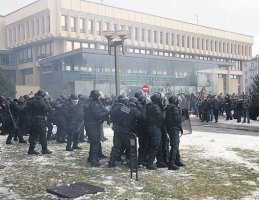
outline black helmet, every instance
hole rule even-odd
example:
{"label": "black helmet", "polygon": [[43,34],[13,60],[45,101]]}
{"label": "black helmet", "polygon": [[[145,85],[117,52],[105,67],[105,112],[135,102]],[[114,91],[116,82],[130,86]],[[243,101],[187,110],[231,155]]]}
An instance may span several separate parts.
{"label": "black helmet", "polygon": [[70,97],[71,100],[78,100],[78,96],[75,94],[71,94]]}
{"label": "black helmet", "polygon": [[134,96],[137,98],[139,98],[139,96],[143,95],[142,91],[137,91]]}
{"label": "black helmet", "polygon": [[118,102],[123,104],[127,104],[129,100],[128,97],[127,97],[124,95],[119,95],[118,98]]}
{"label": "black helmet", "polygon": [[46,96],[46,92],[43,90],[39,90],[36,94],[41,97],[44,98]]}
{"label": "black helmet", "polygon": [[160,103],[162,99],[161,94],[162,93],[157,92],[153,94],[150,98],[153,103]]}
{"label": "black helmet", "polygon": [[170,95],[168,99],[169,103],[177,104],[176,105],[179,103],[178,97],[174,95],[171,95],[171,97]]}
{"label": "black helmet", "polygon": [[95,100],[97,100],[101,95],[100,91],[98,90],[92,90],[90,93],[90,97]]}
{"label": "black helmet", "polygon": [[129,99],[129,103],[136,105],[137,105],[138,101],[139,100],[135,97],[130,97]]}
{"label": "black helmet", "polygon": [[141,94],[138,98],[138,100],[141,104],[145,104],[147,100],[146,96],[142,95]]}

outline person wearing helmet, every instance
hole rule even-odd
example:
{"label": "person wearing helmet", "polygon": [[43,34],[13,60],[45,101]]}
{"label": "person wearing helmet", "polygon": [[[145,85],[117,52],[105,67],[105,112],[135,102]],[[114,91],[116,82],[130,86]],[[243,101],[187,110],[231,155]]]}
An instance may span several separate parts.
{"label": "person wearing helmet", "polygon": [[166,117],[165,121],[168,134],[169,134],[170,140],[170,147],[171,145],[169,160],[169,165],[168,169],[171,170],[176,170],[180,168],[178,167],[185,166],[180,160],[179,145],[180,142],[179,137],[180,131],[182,134],[183,130],[181,124],[181,112],[179,106],[178,107],[179,101],[177,97],[178,96],[171,95],[168,99],[169,103],[166,109]]}
{"label": "person wearing helmet", "polygon": [[67,143],[66,139],[67,131],[67,124],[65,116],[65,104],[64,100],[60,97],[58,99],[57,97],[55,108],[55,122],[57,127],[56,138],[56,142],[59,143]]}
{"label": "person wearing helmet", "polygon": [[146,159],[148,152],[148,145],[149,145],[147,133],[147,129],[145,120],[146,116],[146,108],[147,100],[146,96],[142,95],[141,94],[138,98],[138,102],[137,107],[140,111],[142,114],[143,118],[137,123],[136,132],[138,139],[139,148],[138,149],[138,165],[144,167],[142,166],[146,166]]}
{"label": "person wearing helmet", "polygon": [[90,142],[90,148],[88,161],[90,162],[92,167],[96,167],[100,166],[99,159],[100,152],[102,151],[101,146],[101,136],[103,129],[103,125],[102,127],[103,122],[109,120],[109,112],[105,109],[103,105],[100,101],[102,94],[99,90],[91,90],[89,98],[90,98],[90,102],[88,106],[84,108],[84,113],[86,124],[86,128]]}
{"label": "person wearing helmet", "polygon": [[30,145],[28,153],[29,155],[38,154],[39,154],[35,149],[38,137],[40,143],[42,147],[42,154],[51,154],[52,152],[47,148],[46,131],[46,124],[47,114],[51,109],[49,103],[45,98],[45,93],[43,90],[39,90],[32,99],[31,99],[27,102],[28,108],[31,114],[31,123],[29,141]]}
{"label": "person wearing helmet", "polygon": [[157,92],[150,97],[150,98],[152,102],[148,104],[147,103],[146,113],[146,117],[147,131],[149,138],[149,143],[150,141],[149,148],[149,157],[147,163],[147,169],[153,170],[157,169],[156,168],[153,163],[157,155],[159,148],[161,140],[162,134],[163,122],[162,105],[162,101],[163,99],[161,93]]}
{"label": "person wearing helmet", "polygon": [[81,107],[81,104],[78,104],[79,100],[77,95],[75,94],[71,94],[69,99],[65,106],[65,113],[67,124],[67,142],[66,151],[72,151],[75,149],[80,149],[82,148],[78,146],[79,142],[79,138],[80,128],[83,121],[83,104]]}
{"label": "person wearing helmet", "polygon": [[[128,104],[122,103],[124,101],[120,101],[116,106],[115,105],[111,111],[111,118],[113,122],[113,128],[114,132],[113,145],[112,150],[110,155],[110,159],[108,163],[108,167],[115,167],[115,162],[121,155],[121,151],[122,147],[126,147],[126,159],[130,159],[129,158],[128,152],[130,152],[130,134],[134,132],[135,131],[136,123],[137,121],[141,120],[142,116],[141,112],[137,109],[136,104],[138,102],[137,98],[133,97],[131,97]],[[120,100],[124,99],[121,96]],[[138,164],[136,163],[132,163],[136,165]]]}

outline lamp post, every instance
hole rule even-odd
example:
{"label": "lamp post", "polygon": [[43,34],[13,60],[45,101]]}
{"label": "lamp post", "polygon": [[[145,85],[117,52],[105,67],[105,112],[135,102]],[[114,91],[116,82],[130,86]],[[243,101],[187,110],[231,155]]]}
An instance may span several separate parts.
{"label": "lamp post", "polygon": [[115,70],[115,86],[116,96],[118,97],[120,94],[120,83],[119,74],[120,76],[118,60],[119,51],[119,47],[122,46],[122,52],[124,55],[124,42],[126,38],[127,40],[128,31],[126,30],[120,30],[118,31],[103,31],[102,33],[104,37],[108,40],[108,54],[111,55],[112,49],[113,47],[114,52]]}

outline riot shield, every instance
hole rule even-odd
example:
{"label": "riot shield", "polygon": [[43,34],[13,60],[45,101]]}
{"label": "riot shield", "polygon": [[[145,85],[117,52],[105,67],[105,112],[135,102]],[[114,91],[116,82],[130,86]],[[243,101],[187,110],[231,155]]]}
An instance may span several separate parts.
{"label": "riot shield", "polygon": [[192,128],[190,119],[188,109],[188,103],[185,97],[185,94],[181,93],[182,94],[178,94],[179,104],[180,110],[181,108],[181,117],[183,132],[184,136],[186,134],[191,134],[192,132]]}

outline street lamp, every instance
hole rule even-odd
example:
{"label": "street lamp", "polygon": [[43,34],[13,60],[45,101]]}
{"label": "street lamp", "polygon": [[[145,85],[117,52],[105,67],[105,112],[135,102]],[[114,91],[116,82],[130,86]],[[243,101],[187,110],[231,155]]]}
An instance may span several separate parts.
{"label": "street lamp", "polygon": [[115,69],[115,86],[116,96],[118,97],[120,94],[120,85],[119,74],[120,76],[119,69],[118,60],[119,48],[117,47],[122,46],[122,53],[125,54],[124,51],[124,42],[126,38],[127,40],[128,31],[126,30],[120,30],[118,31],[103,31],[102,33],[104,37],[108,40],[108,54],[111,55],[112,47],[114,50]]}

